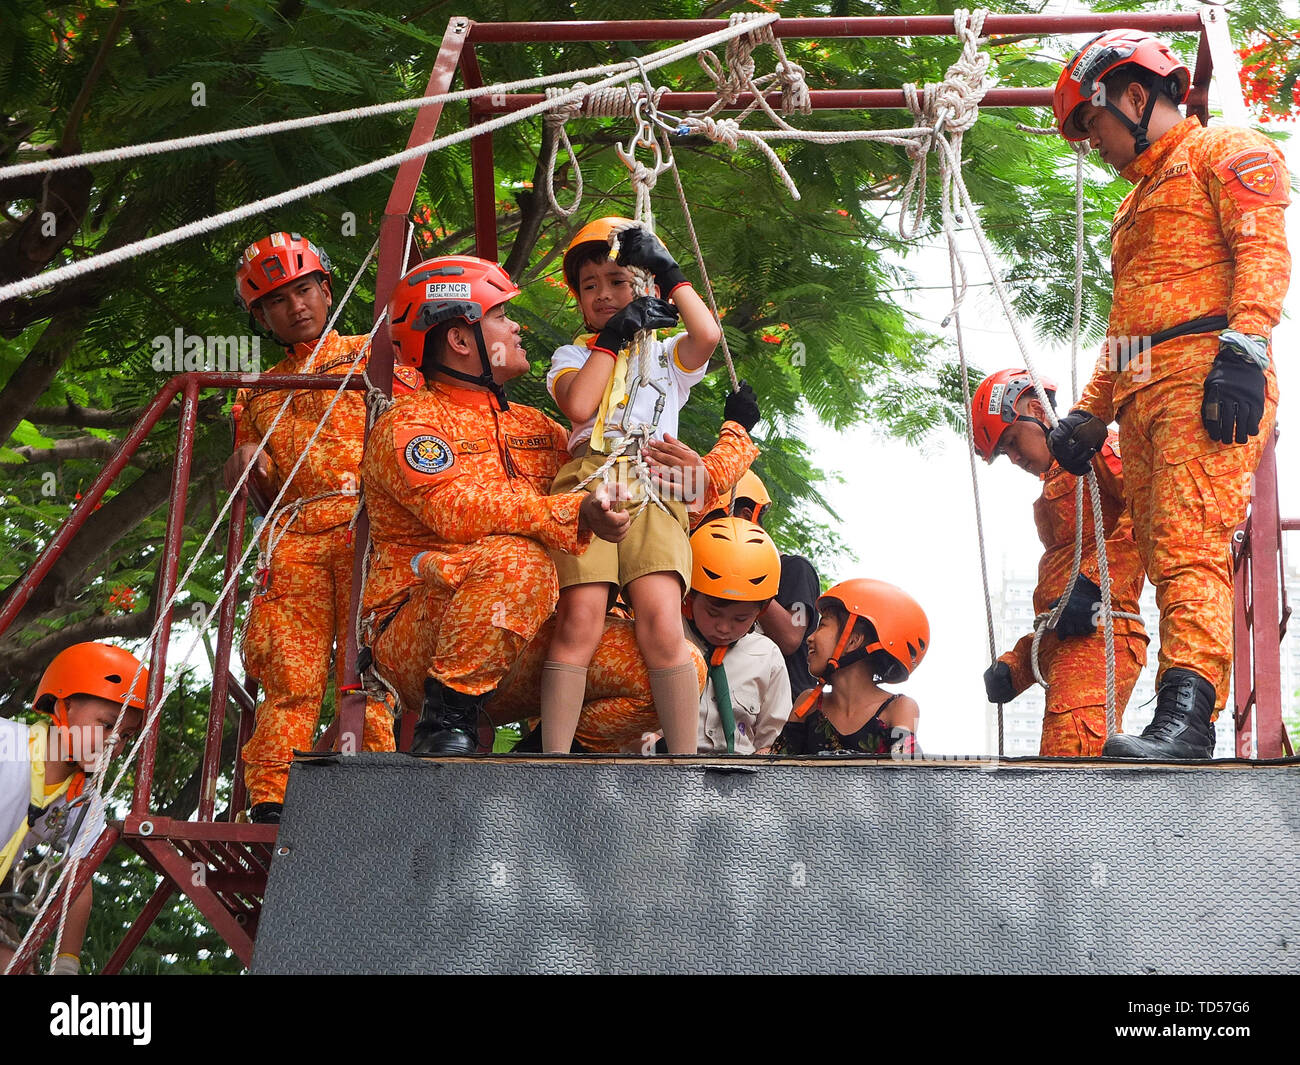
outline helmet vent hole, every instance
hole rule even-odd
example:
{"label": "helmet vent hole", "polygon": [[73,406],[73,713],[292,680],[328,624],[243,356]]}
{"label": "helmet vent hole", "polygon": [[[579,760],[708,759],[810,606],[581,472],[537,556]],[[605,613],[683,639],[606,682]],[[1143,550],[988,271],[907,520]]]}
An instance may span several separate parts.
{"label": "helmet vent hole", "polygon": [[915,648],[909,640],[906,644],[908,651],[910,657],[915,660],[918,654],[916,647]]}
{"label": "helmet vent hole", "polygon": [[114,673],[109,675],[106,675],[104,679],[114,684],[122,683],[122,677]]}
{"label": "helmet vent hole", "polygon": [[706,567],[702,567],[703,571],[710,580],[721,580],[721,574],[710,570]]}

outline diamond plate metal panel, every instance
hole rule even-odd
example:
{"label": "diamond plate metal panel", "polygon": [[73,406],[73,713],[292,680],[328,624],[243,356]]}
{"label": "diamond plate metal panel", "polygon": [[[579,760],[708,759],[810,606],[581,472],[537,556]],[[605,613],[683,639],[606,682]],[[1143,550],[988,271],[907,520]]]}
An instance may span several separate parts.
{"label": "diamond plate metal panel", "polygon": [[1300,767],[1110,768],[898,764],[762,764],[752,772],[721,773],[696,764],[418,760],[399,755],[361,755],[295,765],[263,911],[253,969],[262,973],[576,972],[937,972],[992,973],[1300,972]]}

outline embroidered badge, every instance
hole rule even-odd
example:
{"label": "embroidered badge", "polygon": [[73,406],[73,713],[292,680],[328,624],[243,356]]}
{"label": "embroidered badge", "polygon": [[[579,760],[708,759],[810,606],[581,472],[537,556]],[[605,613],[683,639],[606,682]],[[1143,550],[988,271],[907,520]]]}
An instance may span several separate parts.
{"label": "embroidered badge", "polygon": [[1271,150],[1262,148],[1250,148],[1236,154],[1217,166],[1214,171],[1228,192],[1245,207],[1273,203],[1285,203],[1288,199],[1288,187],[1282,175],[1276,155]]}
{"label": "embroidered badge", "polygon": [[452,451],[446,442],[433,435],[420,435],[413,438],[406,443],[404,450],[404,458],[410,468],[423,475],[430,476],[444,472],[454,464],[455,460]]}
{"label": "embroidered badge", "polygon": [[1265,196],[1272,192],[1276,186],[1278,178],[1270,156],[1267,152],[1259,151],[1240,155],[1230,163],[1230,168],[1242,184],[1252,191]]}

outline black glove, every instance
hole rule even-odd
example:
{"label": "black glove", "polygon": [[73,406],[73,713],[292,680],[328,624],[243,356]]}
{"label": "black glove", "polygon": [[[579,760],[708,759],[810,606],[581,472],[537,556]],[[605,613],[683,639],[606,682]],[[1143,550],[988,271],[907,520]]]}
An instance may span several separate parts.
{"label": "black glove", "polygon": [[1201,414],[1203,423],[1211,439],[1224,444],[1243,443],[1258,433],[1265,406],[1265,375],[1258,362],[1237,343],[1230,339],[1221,339],[1219,352],[1205,381]]}
{"label": "black glove", "polygon": [[728,393],[724,406],[724,420],[737,422],[748,431],[753,429],[761,417],[759,405],[752,387],[745,381],[741,380],[737,391]]}
{"label": "black glove", "polygon": [[1107,438],[1106,425],[1098,418],[1084,410],[1074,410],[1067,414],[1048,435],[1049,450],[1060,465],[1068,472],[1076,476],[1083,476],[1088,472],[1092,459],[1100,450]]}
{"label": "black glove", "polygon": [[640,226],[622,231],[618,235],[619,252],[616,260],[618,265],[637,267],[650,272],[653,276],[662,296],[666,299],[674,288],[686,281],[685,275],[671,255],[658,239]]}
{"label": "black glove", "polygon": [[1018,694],[1014,687],[1011,670],[1008,664],[998,660],[984,672],[984,680],[987,697],[990,703],[1001,704],[1011,702]]}
{"label": "black glove", "polygon": [[[1067,603],[1058,620],[1054,630],[1060,639],[1088,635],[1094,632],[1100,619],[1101,589],[1091,580],[1081,573],[1077,577]],[[1059,597],[1049,605],[1053,610],[1060,601]]]}
{"label": "black glove", "polygon": [[639,331],[671,328],[677,324],[679,316],[675,307],[666,300],[651,295],[637,298],[612,316],[598,334],[595,346],[615,354],[630,342]]}

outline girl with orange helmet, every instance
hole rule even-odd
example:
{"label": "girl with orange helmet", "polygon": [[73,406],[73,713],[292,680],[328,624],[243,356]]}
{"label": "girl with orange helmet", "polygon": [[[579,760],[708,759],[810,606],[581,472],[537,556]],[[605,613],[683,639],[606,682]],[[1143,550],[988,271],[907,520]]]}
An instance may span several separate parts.
{"label": "girl with orange helmet", "polygon": [[882,581],[860,578],[842,582],[829,589],[817,602],[821,622],[808,639],[810,668],[819,683],[798,697],[790,718],[774,748],[774,753],[794,756],[851,753],[922,756],[915,740],[920,711],[914,699],[879,688],[879,683],[900,683],[910,676],[928,651],[930,636],[928,620],[920,605],[902,589]]}
{"label": "girl with orange helmet", "polygon": [[[65,648],[49,663],[38,685],[32,709],[51,718],[49,724],[26,725],[12,719],[0,719],[0,880],[6,892],[30,887],[21,876],[6,884],[11,872],[36,845],[67,846],[69,856],[85,857],[101,835],[105,823],[103,802],[84,793],[87,774],[94,771],[99,760],[116,752],[141,728],[150,676],[134,655],[123,649],[103,643],[82,643]],[[52,970],[59,975],[79,972],[79,956],[92,902],[92,888],[89,884],[70,905],[60,953]],[[0,907],[0,972],[9,963],[19,939],[13,918]],[[107,744],[117,724],[117,733],[111,753]]]}
{"label": "girl with orange helmet", "polygon": [[768,637],[752,631],[761,612],[778,592],[782,564],[775,544],[760,526],[739,517],[724,517],[705,523],[691,536],[692,562],[691,589],[682,605],[691,637],[707,659],[709,681],[699,701],[698,754],[766,753],[786,724],[792,705],[790,686],[780,649]]}
{"label": "girl with orange helmet", "polygon": [[[554,352],[546,386],[573,427],[568,443],[572,461],[560,470],[551,492],[572,492],[604,465],[615,443],[635,428],[652,427],[652,440],[670,439],[677,433],[678,415],[692,387],[701,380],[721,335],[719,325],[665,247],[651,233],[626,219],[611,217],[594,220],[578,232],[565,254],[564,270],[591,336]],[[557,626],[544,669],[541,696],[543,745],[547,752],[568,752],[583,706],[587,670],[604,629],[605,613],[614,593],[622,589],[634,610],[637,641],[645,660],[668,747],[671,753],[695,753],[699,693],[697,678],[680,620],[680,605],[691,576],[686,502],[679,498],[665,498],[662,506],[644,506],[633,520],[622,543],[595,542],[580,556],[552,551],[560,586]],[[680,316],[686,331],[652,342],[648,359],[630,359],[629,347],[639,332],[673,327]],[[631,266],[652,274],[660,296],[635,296]],[[649,365],[649,380],[638,380],[642,365]]]}

